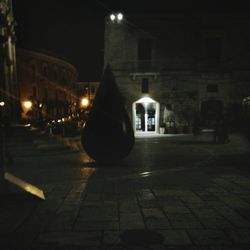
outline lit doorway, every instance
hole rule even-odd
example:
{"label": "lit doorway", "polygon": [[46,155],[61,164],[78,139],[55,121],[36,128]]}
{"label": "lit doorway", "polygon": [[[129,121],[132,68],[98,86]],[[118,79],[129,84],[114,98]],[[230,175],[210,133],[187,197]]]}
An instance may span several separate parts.
{"label": "lit doorway", "polygon": [[135,133],[157,133],[159,129],[159,103],[148,97],[144,97],[133,103],[133,125]]}

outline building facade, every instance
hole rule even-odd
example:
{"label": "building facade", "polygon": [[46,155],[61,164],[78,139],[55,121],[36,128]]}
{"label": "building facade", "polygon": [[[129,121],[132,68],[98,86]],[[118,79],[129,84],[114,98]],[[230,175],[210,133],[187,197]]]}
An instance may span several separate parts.
{"label": "building facade", "polygon": [[40,120],[50,120],[59,119],[73,113],[77,106],[79,101],[77,96],[74,91],[74,85],[77,80],[78,74],[76,68],[69,63],[54,56],[42,53],[21,49],[17,49],[17,77],[20,88],[20,98],[22,106],[22,118],[39,121]]}
{"label": "building facade", "polygon": [[19,118],[20,113],[19,90],[17,83],[16,76],[16,63],[15,40],[15,33],[14,29],[15,25],[15,21],[13,15],[12,4],[12,0],[0,0],[0,93],[1,111],[5,110],[4,111],[5,115],[8,115],[10,120],[15,120]]}
{"label": "building facade", "polygon": [[126,107],[131,115],[135,132],[147,132],[158,133],[161,123],[169,127],[191,126],[195,117],[198,116],[204,126],[210,127],[212,122],[225,114],[229,116],[233,123],[237,124],[239,117],[242,99],[250,94],[250,37],[249,32],[250,22],[249,13],[243,12],[211,12],[207,11],[191,12],[180,11],[172,12],[157,12],[157,14],[149,12],[142,13],[130,13],[128,17],[124,16],[118,20],[116,14],[107,18],[105,24],[104,64],[110,64],[120,89],[126,100]]}

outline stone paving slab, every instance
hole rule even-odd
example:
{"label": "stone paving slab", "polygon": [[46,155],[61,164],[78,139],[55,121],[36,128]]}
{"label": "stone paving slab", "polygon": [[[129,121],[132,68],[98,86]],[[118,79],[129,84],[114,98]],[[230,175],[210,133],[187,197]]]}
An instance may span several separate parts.
{"label": "stone paving slab", "polygon": [[[40,183],[44,189],[47,198],[44,202],[22,199],[17,202],[9,203],[4,207],[0,207],[0,241],[8,245],[2,250],[17,249],[97,249],[125,249],[149,249],[148,247],[140,245],[129,245],[121,241],[120,236],[125,230],[149,230],[160,233],[164,238],[163,244],[153,243],[150,249],[166,250],[245,250],[250,248],[250,177],[246,166],[240,169],[226,159],[232,159],[236,162],[241,159],[247,162],[247,157],[241,157],[242,153],[246,154],[250,151],[240,139],[224,146],[211,144],[204,141],[200,144],[192,144],[192,139],[178,137],[178,139],[160,138],[155,138],[151,141],[144,139],[137,139],[139,143],[135,145],[135,151],[131,153],[131,157],[120,166],[114,167],[98,168],[76,163],[75,158],[87,159],[84,152],[79,158],[78,153],[66,155],[64,150],[61,154],[47,154],[50,164],[44,166],[33,157],[25,160],[20,158],[18,160],[33,165],[28,167],[23,164],[13,169],[28,175],[30,179],[39,180],[39,174],[43,173],[47,182]],[[35,144],[26,145],[24,150],[40,155],[39,142]],[[152,148],[148,155],[142,151],[145,147]],[[17,151],[17,155],[23,152],[19,142]],[[49,144],[53,150],[53,139],[49,140]],[[57,151],[58,140],[54,148]],[[46,144],[46,139],[41,144]]]}
{"label": "stone paving slab", "polygon": [[189,229],[188,232],[190,236],[190,237],[194,243],[194,244],[199,245],[210,245],[214,246],[215,245],[231,245],[232,243],[232,241],[229,236],[226,235],[223,230],[205,229],[203,230],[199,229],[200,230],[195,229]]}
{"label": "stone paving slab", "polygon": [[95,232],[56,232],[46,233],[40,234],[38,240],[36,240],[40,243],[46,243],[54,245],[63,246],[83,246],[96,246],[100,245],[100,240],[102,233],[97,231]]}
{"label": "stone paving slab", "polygon": [[185,230],[162,230],[157,232],[161,233],[164,237],[164,245],[171,246],[183,246],[192,245],[192,242],[188,234]]}

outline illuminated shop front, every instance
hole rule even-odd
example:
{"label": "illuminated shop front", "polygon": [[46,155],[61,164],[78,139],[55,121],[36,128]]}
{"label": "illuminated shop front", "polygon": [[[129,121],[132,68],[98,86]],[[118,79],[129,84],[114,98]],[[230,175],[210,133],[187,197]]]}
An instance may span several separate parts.
{"label": "illuminated shop front", "polygon": [[158,133],[159,129],[159,103],[154,100],[148,97],[144,97],[133,103],[132,107],[133,121],[133,126],[135,133]]}

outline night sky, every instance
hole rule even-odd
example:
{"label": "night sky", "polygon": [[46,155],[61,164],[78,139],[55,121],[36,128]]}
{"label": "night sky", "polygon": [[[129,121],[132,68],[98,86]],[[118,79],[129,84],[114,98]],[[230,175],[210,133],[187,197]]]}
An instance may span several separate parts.
{"label": "night sky", "polygon": [[46,51],[71,63],[79,70],[79,80],[84,81],[95,81],[100,80],[103,68],[104,23],[104,19],[111,11],[122,11],[125,15],[132,11],[160,11],[164,10],[171,11],[181,10],[185,11],[210,10],[214,11],[221,10],[237,10],[237,8],[245,9],[246,5],[239,5],[239,0],[230,5],[222,0],[212,1],[214,0],[206,1],[177,0],[173,1],[165,0],[157,0],[153,1],[154,5],[152,5],[152,1],[140,0],[128,1],[108,0],[110,1],[98,0],[13,0],[14,15],[17,22],[16,32],[17,36],[16,48],[23,48],[46,52]]}

